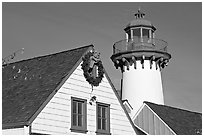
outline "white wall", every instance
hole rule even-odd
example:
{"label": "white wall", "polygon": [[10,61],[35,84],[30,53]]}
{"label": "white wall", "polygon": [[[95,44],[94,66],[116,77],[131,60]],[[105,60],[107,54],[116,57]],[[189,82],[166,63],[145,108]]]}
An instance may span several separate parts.
{"label": "white wall", "polygon": [[2,132],[3,135],[24,135],[24,128],[16,128],[12,129],[3,129]]}
{"label": "white wall", "polygon": [[152,69],[150,69],[150,65],[149,60],[145,60],[144,63],[144,68],[143,70],[142,65],[139,60],[137,62],[136,60],[137,67],[138,68],[134,69],[134,65],[130,66],[130,68],[128,71],[125,67],[125,72],[123,72],[123,77],[122,94],[122,98],[123,100],[127,99],[130,104],[133,108],[133,111],[131,112],[131,116],[134,116],[139,109],[142,105],[144,101],[147,101],[159,104],[164,104],[163,93],[161,75],[159,67],[156,71],[156,67],[155,62],[153,62]]}
{"label": "white wall", "polygon": [[[32,125],[31,131],[36,133],[51,134],[84,134],[82,133],[76,133],[70,131],[71,123],[70,124],[71,118],[71,97],[76,97],[80,98],[87,99],[87,130],[88,130],[87,134],[95,134],[96,128],[96,104],[90,105],[89,104],[90,95],[91,91],[91,85],[84,79],[83,72],[80,64],[77,68],[69,78],[64,84],[58,91],[50,101],[33,122]],[[97,101],[100,102],[110,104],[110,131],[112,135],[121,134],[125,134],[130,135],[135,133],[123,110],[118,101],[107,79],[104,77],[102,81],[98,87],[94,87],[93,95],[97,96]]]}

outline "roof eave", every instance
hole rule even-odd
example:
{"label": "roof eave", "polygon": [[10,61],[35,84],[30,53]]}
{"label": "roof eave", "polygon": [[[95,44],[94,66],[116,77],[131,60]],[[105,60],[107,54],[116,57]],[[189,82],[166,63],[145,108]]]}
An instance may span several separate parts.
{"label": "roof eave", "polygon": [[130,29],[131,28],[142,27],[146,27],[150,28],[154,31],[157,29],[152,25],[144,25],[140,24],[142,25],[138,25],[126,26],[126,28],[124,30],[126,31]]}
{"label": "roof eave", "polygon": [[2,124],[2,129],[6,129],[19,128],[23,128],[24,126],[28,126],[30,125],[26,122],[20,122],[16,123],[12,123],[6,124]]}

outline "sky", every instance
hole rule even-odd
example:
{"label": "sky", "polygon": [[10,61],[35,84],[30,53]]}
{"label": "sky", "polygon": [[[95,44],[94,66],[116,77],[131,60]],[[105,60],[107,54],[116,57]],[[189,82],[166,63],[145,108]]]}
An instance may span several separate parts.
{"label": "sky", "polygon": [[198,112],[202,112],[202,3],[197,2],[193,3],[180,3],[176,2],[172,3],[150,2],[141,3],[133,2],[119,2],[107,3],[103,2],[91,3],[84,3],[80,2],[74,3],[69,2],[59,3],[32,3],[34,2],[20,3],[2,3],[2,58],[3,58],[24,47],[24,54],[19,53],[11,62],[13,62],[26,59],[58,52],[93,44],[95,48],[101,55],[101,59],[108,74],[116,88],[119,89],[120,87],[121,72],[115,68],[110,58],[112,54],[112,47],[114,43],[125,38],[124,28],[130,21],[134,19],[134,15],[139,8],[146,14],[145,19],[151,21],[157,29],[156,32],[156,38],[164,40],[168,42],[168,51],[172,56],[168,66],[162,70],[162,76],[164,95],[164,99],[165,105],[171,106]]}

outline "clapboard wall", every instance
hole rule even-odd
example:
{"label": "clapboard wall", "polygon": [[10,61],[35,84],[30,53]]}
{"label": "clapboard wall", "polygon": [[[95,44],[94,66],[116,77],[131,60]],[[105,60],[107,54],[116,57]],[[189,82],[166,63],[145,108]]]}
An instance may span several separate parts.
{"label": "clapboard wall", "polygon": [[85,79],[83,75],[83,71],[80,64],[71,75],[63,85],[49,102],[36,118],[33,122],[31,126],[31,133],[52,134],[84,134],[82,133],[71,132],[70,127],[71,129],[71,97],[75,97],[85,99],[87,100],[87,128],[88,132],[85,134],[96,134],[96,105],[94,102],[91,106],[89,103],[90,97],[94,95],[97,97],[97,101],[103,103],[110,104],[110,131],[112,135],[122,134],[125,135],[131,135],[135,133],[118,100],[110,84],[105,76],[102,81],[98,87],[95,87],[91,95],[91,86]]}
{"label": "clapboard wall", "polygon": [[138,113],[138,115],[137,115],[135,120],[134,121],[135,124],[147,133],[151,135],[173,135],[175,134],[161,119],[156,115],[154,113],[146,104],[144,104],[140,111]]}
{"label": "clapboard wall", "polygon": [[28,126],[22,126],[24,127],[15,128],[7,129],[3,129],[2,131],[2,135],[29,135],[30,129],[30,127]]}
{"label": "clapboard wall", "polygon": [[12,129],[3,129],[2,132],[3,135],[23,135],[24,133],[24,128],[14,128]]}

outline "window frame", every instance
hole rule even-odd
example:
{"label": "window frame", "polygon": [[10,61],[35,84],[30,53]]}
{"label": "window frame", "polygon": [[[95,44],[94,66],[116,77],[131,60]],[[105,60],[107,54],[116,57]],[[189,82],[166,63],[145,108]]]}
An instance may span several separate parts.
{"label": "window frame", "polygon": [[[85,99],[83,99],[75,97],[71,97],[71,129],[70,127],[71,132],[77,132],[84,133],[88,132],[87,127],[87,100]],[[82,114],[84,118],[83,118],[82,122],[82,126],[74,126],[73,123],[73,103],[74,101],[83,102],[82,105],[83,105],[82,110]]]}
{"label": "window frame", "polygon": [[[110,104],[100,103],[102,102],[96,102],[96,134],[99,135],[111,135],[110,130]],[[107,112],[107,119],[106,126],[106,130],[98,129],[98,107],[100,106],[105,107],[105,108]]]}

